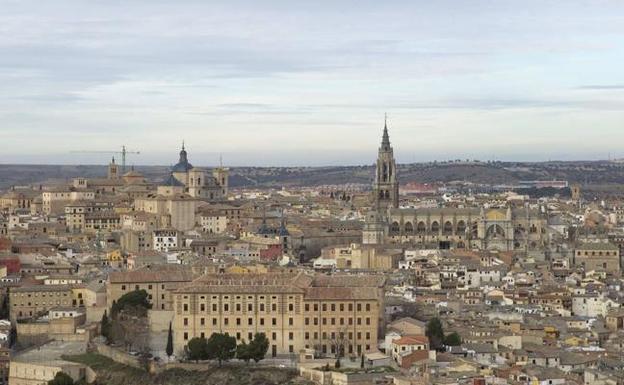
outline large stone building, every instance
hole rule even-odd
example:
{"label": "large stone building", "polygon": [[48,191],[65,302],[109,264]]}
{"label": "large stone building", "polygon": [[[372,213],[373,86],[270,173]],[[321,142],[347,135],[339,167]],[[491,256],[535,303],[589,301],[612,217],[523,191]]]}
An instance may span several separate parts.
{"label": "large stone building", "polygon": [[546,232],[547,222],[545,216],[535,209],[506,207],[485,209],[477,207],[467,208],[399,208],[398,193],[399,189],[397,169],[389,139],[387,124],[385,124],[377,161],[373,189],[373,206],[367,215],[362,234],[362,243],[366,245],[379,245],[385,243],[407,243],[443,249],[454,249],[473,248],[505,251],[518,250],[530,251],[537,250],[545,245],[547,238]]}
{"label": "large stone building", "polygon": [[297,353],[304,348],[313,349],[322,354],[334,355],[340,345],[346,356],[356,356],[362,353],[377,350],[378,331],[383,315],[383,292],[384,278],[375,276],[312,276],[298,271],[261,274],[207,274],[180,288],[174,293],[174,344],[180,351],[194,337],[207,337],[216,332],[227,333],[240,341],[249,341],[256,332],[265,333],[270,343],[268,355],[273,356]]}
{"label": "large stone building", "polygon": [[177,164],[172,167],[172,176],[181,183],[185,188],[185,192],[194,197],[214,201],[222,200],[228,195],[228,187],[229,171],[227,168],[219,167],[213,169],[211,175],[201,168],[194,167],[189,163],[187,152],[183,144],[179,155],[179,160]]}

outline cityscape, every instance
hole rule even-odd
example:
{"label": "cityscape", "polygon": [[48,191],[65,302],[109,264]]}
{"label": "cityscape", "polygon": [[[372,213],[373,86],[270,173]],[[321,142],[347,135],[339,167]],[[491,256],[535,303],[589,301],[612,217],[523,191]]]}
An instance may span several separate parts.
{"label": "cityscape", "polygon": [[7,1],[0,23],[0,82],[0,239],[0,385],[624,385],[624,222],[623,81],[618,66],[624,32],[624,3],[606,1],[500,2],[351,2],[182,2],[82,3],[60,0],[44,4]]}

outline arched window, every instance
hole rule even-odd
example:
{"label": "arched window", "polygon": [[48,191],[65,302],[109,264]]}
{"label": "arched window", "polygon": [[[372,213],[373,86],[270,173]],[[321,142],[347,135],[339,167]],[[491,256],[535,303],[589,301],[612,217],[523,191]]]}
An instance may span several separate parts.
{"label": "arched window", "polygon": [[391,235],[398,235],[400,232],[400,228],[399,223],[395,221],[395,222],[392,223],[390,227],[390,231]]}
{"label": "arched window", "polygon": [[424,222],[423,221],[419,221],[417,225],[417,233],[422,234],[424,234],[426,231],[426,226]]}
{"label": "arched window", "polygon": [[444,224],[443,229],[443,233],[446,235],[452,235],[453,230],[453,226],[451,222],[450,221],[446,221]]}
{"label": "arched window", "polygon": [[405,232],[407,234],[412,234],[414,230],[413,226],[411,222],[406,222],[404,226]]}
{"label": "arched window", "polygon": [[434,233],[439,233],[440,227],[439,223],[437,221],[433,221],[431,225],[431,231]]}
{"label": "arched window", "polygon": [[462,220],[461,220],[457,223],[456,232],[456,233],[460,235],[464,235],[466,231],[466,223]]}

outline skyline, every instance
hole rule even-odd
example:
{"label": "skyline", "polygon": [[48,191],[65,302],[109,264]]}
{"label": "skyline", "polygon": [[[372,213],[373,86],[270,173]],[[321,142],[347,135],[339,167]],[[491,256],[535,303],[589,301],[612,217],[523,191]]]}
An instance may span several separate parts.
{"label": "skyline", "polygon": [[624,57],[624,3],[613,1],[454,2],[396,1],[380,3],[369,1],[319,2],[312,4],[283,2],[184,2],[184,6],[159,1],[122,3],[58,1],[41,4],[30,1],[4,1],[0,22],[0,81],[4,85],[0,91],[0,163],[106,164],[111,156],[70,154],[76,150],[119,150],[123,144],[142,153],[139,157],[129,157],[128,165],[174,164],[182,141],[186,141],[190,161],[198,165],[218,165],[220,153],[226,166],[305,166],[372,164],[380,141],[384,114],[388,112],[390,137],[399,163],[452,159],[545,161],[551,160],[592,160],[624,157],[619,145],[624,138],[624,77],[618,65]]}

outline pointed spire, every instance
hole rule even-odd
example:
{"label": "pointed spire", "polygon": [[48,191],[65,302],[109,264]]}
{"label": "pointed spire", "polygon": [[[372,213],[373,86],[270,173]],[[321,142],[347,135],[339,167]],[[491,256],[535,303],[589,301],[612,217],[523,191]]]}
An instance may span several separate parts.
{"label": "pointed spire", "polygon": [[186,150],[185,149],[185,142],[183,139],[182,144],[182,151]]}
{"label": "pointed spire", "polygon": [[389,150],[390,148],[390,143],[388,131],[387,126],[387,114],[385,114],[384,121],[384,128],[383,133],[381,146],[383,150]]}

